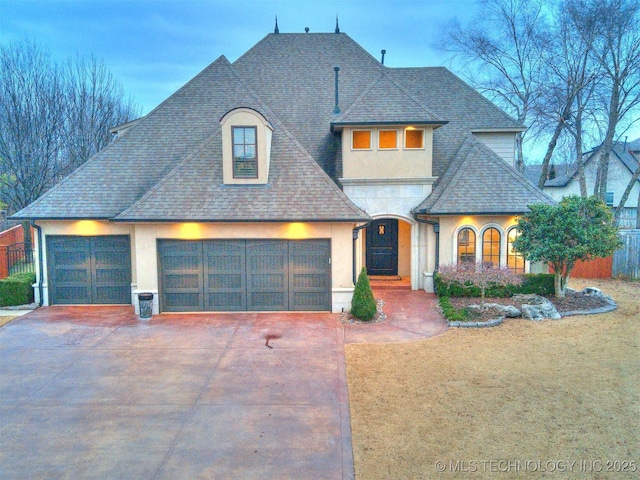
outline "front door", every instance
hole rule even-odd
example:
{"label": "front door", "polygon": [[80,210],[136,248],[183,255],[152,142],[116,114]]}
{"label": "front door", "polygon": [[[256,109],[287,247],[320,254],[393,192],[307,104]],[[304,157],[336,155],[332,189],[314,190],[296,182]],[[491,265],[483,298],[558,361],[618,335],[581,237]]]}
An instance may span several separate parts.
{"label": "front door", "polygon": [[367,273],[370,275],[398,275],[398,219],[381,219],[372,221],[367,228],[366,239],[366,257]]}

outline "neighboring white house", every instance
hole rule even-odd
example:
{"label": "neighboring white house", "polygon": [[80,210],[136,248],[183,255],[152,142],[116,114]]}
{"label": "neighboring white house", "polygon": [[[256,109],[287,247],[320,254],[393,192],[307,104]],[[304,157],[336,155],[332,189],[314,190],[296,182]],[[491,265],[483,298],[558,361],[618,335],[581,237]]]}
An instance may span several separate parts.
{"label": "neighboring white house", "polygon": [[[606,203],[617,209],[625,190],[640,163],[640,138],[632,142],[615,142],[610,154],[607,184]],[[552,164],[543,191],[552,198],[557,201],[568,195],[580,195],[580,186],[576,164]],[[624,209],[620,217],[620,228],[636,228],[636,221],[640,197],[640,178],[635,183],[624,205]],[[585,176],[588,192],[592,193],[595,182],[600,152],[600,147],[587,152],[583,155]],[[525,168],[525,175],[532,183],[537,184],[541,171],[541,165],[530,165]]]}

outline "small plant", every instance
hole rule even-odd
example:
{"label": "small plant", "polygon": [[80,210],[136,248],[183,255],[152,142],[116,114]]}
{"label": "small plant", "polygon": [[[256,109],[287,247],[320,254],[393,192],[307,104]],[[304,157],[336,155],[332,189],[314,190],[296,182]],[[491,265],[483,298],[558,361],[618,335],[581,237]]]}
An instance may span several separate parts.
{"label": "small plant", "polygon": [[373,319],[377,310],[377,306],[369,281],[366,270],[367,269],[363,267],[356,284],[352,299],[351,308],[351,314],[357,319],[365,321],[369,321]]}
{"label": "small plant", "polygon": [[449,322],[458,321],[464,322],[469,320],[470,314],[468,308],[457,309],[452,305],[450,299],[447,297],[440,297],[439,300],[440,307],[443,315]]}
{"label": "small plant", "polygon": [[481,304],[481,308],[485,308],[485,299],[487,288],[497,286],[520,285],[523,281],[522,277],[517,275],[507,268],[496,267],[491,264],[477,264],[470,262],[464,262],[460,264],[443,265],[439,267],[438,275],[445,283],[457,283],[463,288],[477,288],[480,290]]}

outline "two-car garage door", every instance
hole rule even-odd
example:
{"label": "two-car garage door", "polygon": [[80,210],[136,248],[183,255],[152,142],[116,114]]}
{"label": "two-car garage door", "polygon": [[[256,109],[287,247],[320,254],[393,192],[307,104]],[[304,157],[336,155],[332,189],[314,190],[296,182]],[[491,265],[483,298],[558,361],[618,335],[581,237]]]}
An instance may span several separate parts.
{"label": "two-car garage door", "polygon": [[158,240],[160,270],[161,307],[163,311],[241,311],[330,310],[330,240],[200,240],[196,241],[178,240]]}

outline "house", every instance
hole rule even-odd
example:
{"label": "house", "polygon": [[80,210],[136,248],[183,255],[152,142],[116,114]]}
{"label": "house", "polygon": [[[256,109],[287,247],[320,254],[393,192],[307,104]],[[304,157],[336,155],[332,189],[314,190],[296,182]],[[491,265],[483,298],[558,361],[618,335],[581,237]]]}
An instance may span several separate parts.
{"label": "house", "polygon": [[336,27],[336,33],[270,33],[232,64],[223,55],[146,116],[116,129],[117,139],[14,218],[33,220],[40,232],[39,251],[42,264],[36,294],[47,304],[137,303],[138,292],[154,292],[154,312],[251,310],[320,310],[338,312],[349,309],[356,275],[364,264],[371,275],[410,276],[411,288],[433,291],[433,273],[438,265],[468,259],[490,261],[522,272],[530,267],[510,247],[516,236],[515,218],[534,202],[554,203],[513,168],[516,136],[524,128],[445,68],[388,68]]}
{"label": "house", "polygon": [[[617,209],[630,180],[640,165],[640,138],[632,142],[614,142],[609,158],[606,198],[606,204]],[[550,166],[549,176],[544,185],[543,191],[552,198],[557,201],[566,196],[573,195],[580,195],[580,187],[577,164],[560,164]],[[624,205],[624,209],[620,216],[619,227],[623,229],[636,229],[636,220],[640,195],[640,179],[637,179]],[[583,154],[585,179],[589,194],[593,193],[600,155],[601,146]],[[525,175],[532,183],[537,184],[541,173],[541,165],[527,165],[525,169]]]}

